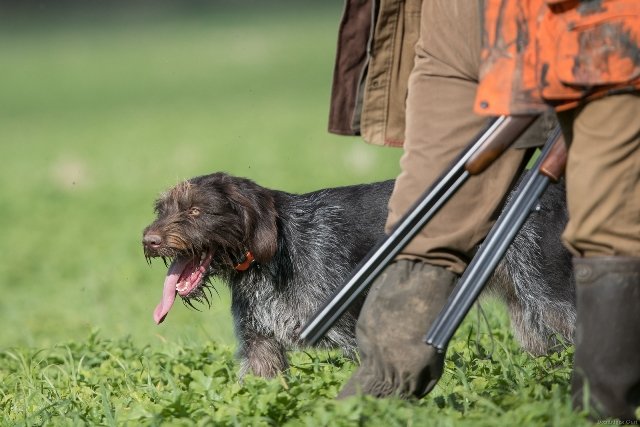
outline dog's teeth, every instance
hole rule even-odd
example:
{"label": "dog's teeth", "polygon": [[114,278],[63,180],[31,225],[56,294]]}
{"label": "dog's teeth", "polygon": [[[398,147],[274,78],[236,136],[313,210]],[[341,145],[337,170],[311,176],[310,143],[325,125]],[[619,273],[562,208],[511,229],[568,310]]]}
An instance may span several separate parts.
{"label": "dog's teeth", "polygon": [[201,255],[200,260],[201,263],[205,258],[206,256],[206,253],[203,252]]}
{"label": "dog's teeth", "polygon": [[181,281],[183,282],[179,282],[176,286],[176,290],[180,292],[182,292],[186,290],[187,288],[187,281]]}

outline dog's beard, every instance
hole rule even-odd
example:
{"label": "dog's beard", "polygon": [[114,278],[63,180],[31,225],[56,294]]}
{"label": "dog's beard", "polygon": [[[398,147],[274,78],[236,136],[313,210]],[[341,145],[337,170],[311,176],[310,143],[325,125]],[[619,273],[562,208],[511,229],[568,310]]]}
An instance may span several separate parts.
{"label": "dog's beard", "polygon": [[201,253],[199,256],[187,257],[189,256],[176,256],[169,267],[164,282],[162,299],[155,309],[153,314],[155,323],[159,324],[163,321],[173,305],[178,294],[183,298],[187,298],[193,293],[196,300],[204,294],[199,288],[203,283],[206,278],[206,274],[213,258],[213,253],[209,251]]}

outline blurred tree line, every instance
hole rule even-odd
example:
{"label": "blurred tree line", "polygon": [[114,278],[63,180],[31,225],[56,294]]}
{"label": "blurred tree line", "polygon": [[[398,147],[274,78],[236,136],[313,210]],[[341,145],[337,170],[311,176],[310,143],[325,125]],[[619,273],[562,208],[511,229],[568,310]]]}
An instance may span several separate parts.
{"label": "blurred tree line", "polygon": [[[298,8],[319,7],[326,5],[326,1],[320,0],[0,0],[0,19],[16,17],[21,18],[52,18],[56,17],[75,18],[116,18],[124,16],[136,16],[190,14],[195,14],[226,10],[255,8],[259,9]],[[341,4],[341,0],[332,0],[328,3],[335,5]]]}

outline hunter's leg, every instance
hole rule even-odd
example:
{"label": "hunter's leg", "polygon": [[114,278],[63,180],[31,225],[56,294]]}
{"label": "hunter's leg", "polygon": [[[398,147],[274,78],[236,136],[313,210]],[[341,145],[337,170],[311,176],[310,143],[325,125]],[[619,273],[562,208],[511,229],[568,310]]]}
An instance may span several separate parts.
{"label": "hunter's leg", "polygon": [[578,316],[576,330],[576,348],[572,384],[575,407],[582,408],[588,395],[593,417],[611,416],[626,420],[635,418],[634,412],[640,404],[640,96],[635,94],[609,96],[592,102],[580,110],[559,115],[563,128],[571,141],[567,167],[567,197],[570,220],[563,236],[566,244],[574,254]]}
{"label": "hunter's leg", "polygon": [[[510,150],[480,177],[470,179],[423,231],[403,252],[398,261],[390,265],[372,287],[357,324],[357,338],[362,364],[340,394],[342,398],[358,392],[379,396],[398,394],[404,396],[422,396],[434,386],[441,374],[443,359],[422,342],[426,330],[444,304],[455,282],[456,275],[464,271],[470,251],[483,239],[496,218],[506,193],[520,169],[525,151]],[[476,89],[481,40],[480,18],[477,2],[462,0],[423,1],[420,39],[416,48],[415,64],[409,81],[405,149],[401,162],[402,169],[390,201],[390,213],[387,224],[388,231],[483,127],[486,119],[473,115],[472,108]]]}

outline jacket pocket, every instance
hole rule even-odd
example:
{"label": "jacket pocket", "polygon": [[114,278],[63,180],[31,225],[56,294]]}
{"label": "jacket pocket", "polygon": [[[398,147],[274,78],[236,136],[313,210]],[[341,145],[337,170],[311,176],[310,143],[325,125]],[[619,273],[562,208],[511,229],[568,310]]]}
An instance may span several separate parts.
{"label": "jacket pocket", "polygon": [[636,0],[615,2],[602,2],[599,10],[588,10],[580,6],[558,16],[559,20],[565,29],[558,32],[556,55],[557,77],[564,84],[590,87],[603,85],[622,84],[640,77],[640,6]]}

